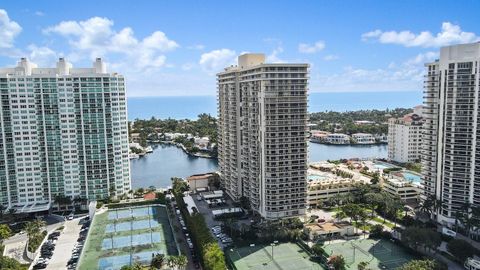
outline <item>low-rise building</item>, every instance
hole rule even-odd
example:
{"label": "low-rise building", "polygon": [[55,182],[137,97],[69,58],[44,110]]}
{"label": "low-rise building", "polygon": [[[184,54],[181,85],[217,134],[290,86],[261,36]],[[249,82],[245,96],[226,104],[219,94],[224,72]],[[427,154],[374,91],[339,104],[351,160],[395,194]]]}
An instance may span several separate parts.
{"label": "low-rise building", "polygon": [[209,173],[205,174],[198,174],[190,176],[186,179],[188,183],[190,191],[197,192],[200,190],[198,189],[204,189],[209,187],[209,181],[215,177],[213,173]]}
{"label": "low-rise building", "polygon": [[375,141],[375,137],[372,134],[366,133],[356,133],[351,135],[353,140],[356,144],[373,144],[377,141]]}
{"label": "low-rise building", "polygon": [[140,133],[131,133],[130,136],[132,142],[136,142],[136,143],[140,142]]}
{"label": "low-rise building", "polygon": [[331,133],[333,134],[328,134],[326,139],[326,143],[333,144],[350,144],[350,138],[348,135],[340,133]]}
{"label": "low-rise building", "polygon": [[337,165],[326,162],[319,162],[317,163],[311,164],[308,170],[307,195],[307,205],[310,207],[316,207],[320,203],[322,203],[330,198],[337,196],[346,194],[356,190],[356,186],[360,184],[370,184],[370,178],[356,171],[350,169],[344,164]]}
{"label": "low-rise building", "polygon": [[[404,175],[415,175],[414,173],[407,171],[396,171],[388,174],[385,181],[383,182],[382,189],[387,192],[395,196],[397,196],[403,201],[409,203],[414,203],[418,202],[423,191],[423,186],[420,181],[416,181],[409,179]],[[418,180],[420,177],[418,174]]]}
{"label": "low-rise building", "polygon": [[335,222],[315,223],[308,224],[304,226],[304,232],[308,234],[309,240],[313,241],[327,239],[336,238],[346,236],[354,236],[355,232],[354,228],[351,223],[344,221],[339,222]]}

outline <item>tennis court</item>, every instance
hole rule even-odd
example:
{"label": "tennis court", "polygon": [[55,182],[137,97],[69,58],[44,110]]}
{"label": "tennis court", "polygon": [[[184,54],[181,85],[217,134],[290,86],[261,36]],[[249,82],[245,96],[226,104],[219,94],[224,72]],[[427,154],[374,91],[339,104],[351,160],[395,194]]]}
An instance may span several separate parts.
{"label": "tennis court", "polygon": [[330,255],[341,255],[345,258],[347,265],[347,269],[357,269],[358,264],[361,262],[369,262],[368,268],[373,269],[396,269],[409,261],[415,259],[413,256],[408,253],[400,246],[387,240],[362,239],[364,240],[355,240],[325,245],[324,250]]}
{"label": "tennis court", "polygon": [[259,245],[228,249],[227,254],[237,270],[255,269],[270,270],[290,270],[313,269],[325,269],[317,263],[310,260],[310,257],[306,251],[296,244],[292,243],[284,243],[271,246]]}
{"label": "tennis court", "polygon": [[149,206],[133,207],[109,210],[100,214],[95,215],[80,259],[79,269],[85,269],[114,270],[119,269],[124,265],[136,262],[147,263],[151,260],[152,254],[159,253],[167,255],[178,255],[178,251],[165,207],[161,205]]}

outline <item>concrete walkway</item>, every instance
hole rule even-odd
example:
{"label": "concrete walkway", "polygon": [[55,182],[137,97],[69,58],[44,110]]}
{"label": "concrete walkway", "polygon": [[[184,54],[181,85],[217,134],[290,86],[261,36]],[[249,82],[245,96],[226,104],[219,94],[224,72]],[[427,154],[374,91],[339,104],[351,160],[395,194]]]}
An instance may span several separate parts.
{"label": "concrete walkway", "polygon": [[46,269],[48,270],[65,269],[67,268],[67,263],[70,259],[72,255],[72,251],[79,235],[81,227],[79,224],[80,218],[75,219],[66,221],[64,225],[65,228],[58,238],[53,255]]}

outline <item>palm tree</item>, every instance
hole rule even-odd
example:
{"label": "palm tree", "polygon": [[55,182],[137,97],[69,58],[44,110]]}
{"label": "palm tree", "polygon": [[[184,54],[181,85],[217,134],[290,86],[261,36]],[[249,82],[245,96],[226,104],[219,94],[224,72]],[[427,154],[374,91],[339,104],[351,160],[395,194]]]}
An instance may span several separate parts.
{"label": "palm tree", "polygon": [[185,255],[181,254],[182,255],[177,256],[177,260],[176,262],[177,266],[181,269],[185,269],[185,267],[186,267],[188,263],[188,259],[187,258]]}
{"label": "palm tree", "polygon": [[166,263],[168,267],[173,268],[176,266],[176,260],[175,256],[170,256],[166,258]]}
{"label": "palm tree", "polygon": [[24,229],[26,233],[28,238],[31,239],[35,234],[37,231],[37,229],[34,223],[32,222],[26,222],[24,228]]}
{"label": "palm tree", "polygon": [[158,269],[161,269],[163,266],[165,262],[165,255],[163,254],[158,253],[152,258],[151,263],[151,267]]}

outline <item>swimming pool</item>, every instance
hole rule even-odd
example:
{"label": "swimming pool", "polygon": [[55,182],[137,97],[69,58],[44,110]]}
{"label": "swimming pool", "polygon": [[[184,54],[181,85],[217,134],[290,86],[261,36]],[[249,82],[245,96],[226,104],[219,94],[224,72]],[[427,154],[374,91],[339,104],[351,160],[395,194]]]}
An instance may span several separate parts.
{"label": "swimming pool", "polygon": [[397,166],[390,164],[386,163],[377,161],[376,160],[373,164],[376,169],[380,169],[381,170],[389,168],[394,168]]}
{"label": "swimming pool", "polygon": [[317,181],[324,180],[328,178],[327,176],[319,175],[308,175],[308,180],[311,181]]}
{"label": "swimming pool", "polygon": [[421,181],[421,177],[420,175],[409,172],[400,172],[400,173],[403,177],[406,180],[415,183],[420,183]]}

